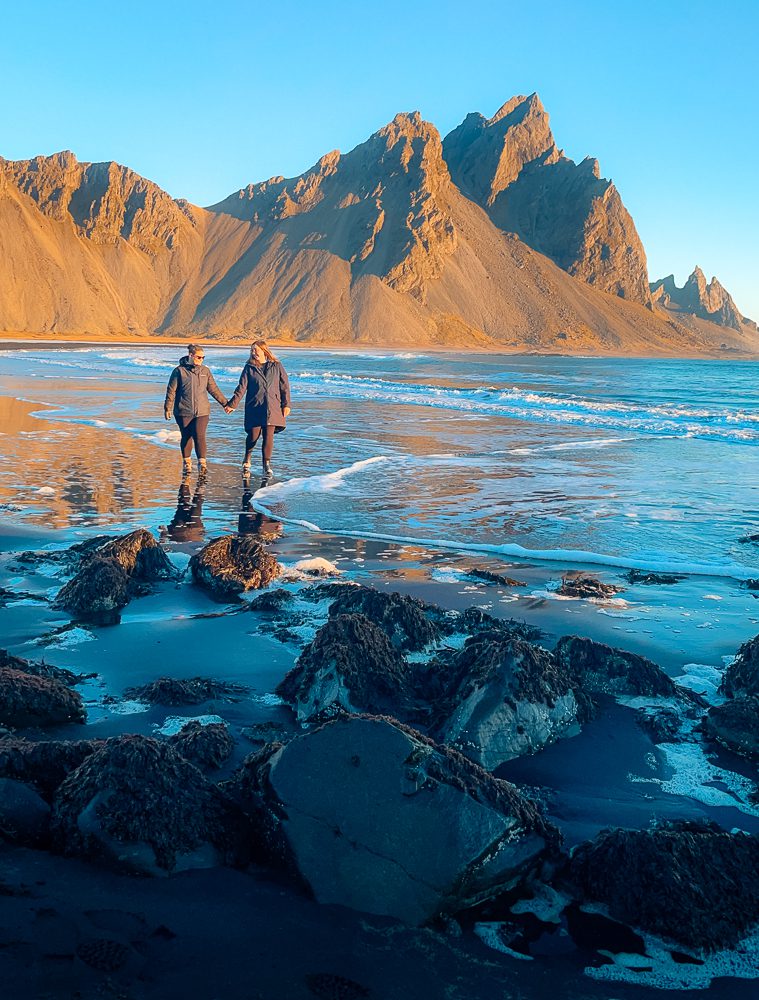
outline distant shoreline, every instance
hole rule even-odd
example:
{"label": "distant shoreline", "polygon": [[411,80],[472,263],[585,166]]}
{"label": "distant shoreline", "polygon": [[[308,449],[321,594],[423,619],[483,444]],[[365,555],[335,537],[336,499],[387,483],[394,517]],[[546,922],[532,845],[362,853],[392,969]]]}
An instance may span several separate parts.
{"label": "distant shoreline", "polygon": [[[759,361],[759,352],[752,353],[735,350],[716,351],[705,353],[681,354],[664,352],[648,354],[580,351],[572,352],[526,350],[510,350],[505,344],[486,347],[479,345],[442,347],[410,344],[406,345],[388,345],[376,343],[344,343],[284,341],[267,338],[267,342],[276,349],[325,350],[336,352],[375,352],[379,350],[396,353],[411,352],[422,354],[499,355],[507,356],[538,357],[658,359],[667,360],[712,360]],[[187,339],[150,335],[111,339],[92,337],[52,337],[48,334],[19,333],[0,331],[0,346],[4,349],[23,349],[29,346],[43,345],[53,349],[90,346],[111,347],[145,346],[150,347],[186,347]],[[209,348],[245,348],[252,342],[246,338],[232,339],[216,339],[189,334]]]}

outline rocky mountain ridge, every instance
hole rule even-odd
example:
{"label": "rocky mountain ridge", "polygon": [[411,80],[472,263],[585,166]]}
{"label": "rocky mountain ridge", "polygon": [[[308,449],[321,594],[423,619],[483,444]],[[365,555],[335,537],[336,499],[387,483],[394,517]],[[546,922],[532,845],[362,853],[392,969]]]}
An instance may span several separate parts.
{"label": "rocky mountain ridge", "polygon": [[263,335],[281,342],[482,348],[570,352],[699,354],[721,349],[756,351],[756,338],[744,323],[718,329],[713,322],[690,323],[687,312],[656,308],[649,291],[644,251],[618,193],[591,159],[576,165],[558,150],[538,97],[511,99],[491,120],[472,114],[445,139],[417,113],[400,114],[349,153],[332,151],[301,175],[251,184],[205,210],[174,197],[117,163],[82,164],[69,152],[23,161],[0,160],[0,330],[109,338],[157,333],[237,339]]}
{"label": "rocky mountain ridge", "polygon": [[677,309],[725,327],[741,330],[744,324],[753,322],[741,314],[731,296],[714,275],[709,283],[700,267],[696,266],[683,287],[678,289],[672,274],[651,284],[652,300],[664,307]]}

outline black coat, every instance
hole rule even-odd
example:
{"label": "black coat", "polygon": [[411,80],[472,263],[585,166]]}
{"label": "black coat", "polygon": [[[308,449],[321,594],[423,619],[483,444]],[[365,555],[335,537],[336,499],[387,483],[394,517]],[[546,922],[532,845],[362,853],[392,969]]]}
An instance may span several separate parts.
{"label": "black coat", "polygon": [[180,359],[180,364],[172,372],[167,388],[164,406],[165,411],[172,410],[176,419],[186,421],[198,416],[210,416],[209,393],[223,407],[227,401],[218,388],[214,378],[208,367],[204,365],[191,365],[188,355]]}
{"label": "black coat", "polygon": [[245,394],[245,410],[244,427],[247,432],[256,427],[272,425],[279,429],[284,429],[286,421],[283,410],[290,405],[291,397],[288,377],[281,363],[268,361],[260,367],[250,360],[243,368],[238,385],[228,404],[234,409]]}

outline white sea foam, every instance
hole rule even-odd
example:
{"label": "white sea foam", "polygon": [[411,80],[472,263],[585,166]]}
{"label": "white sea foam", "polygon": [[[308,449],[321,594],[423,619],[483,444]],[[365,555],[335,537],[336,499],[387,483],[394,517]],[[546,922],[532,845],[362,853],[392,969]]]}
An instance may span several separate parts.
{"label": "white sea foam", "polygon": [[720,704],[726,699],[718,693],[723,676],[723,672],[718,668],[707,664],[689,663],[684,665],[684,673],[674,678],[677,683],[703,696],[711,704]]}
{"label": "white sea foam", "polygon": [[141,714],[149,711],[152,707],[149,703],[128,699],[122,701],[104,706],[108,713],[118,715],[126,715]]}
{"label": "white sea foam", "polygon": [[[659,939],[647,934],[643,934],[646,956],[600,952],[604,956],[610,958],[613,964],[585,968],[584,972],[589,977],[599,981],[634,984],[639,987],[666,990],[705,990],[717,978],[759,979],[759,927],[745,937],[734,949],[724,949],[711,954],[690,953],[699,963],[678,962],[673,959],[670,947]],[[677,951],[688,951],[678,946]]]}
{"label": "white sea foam", "polygon": [[170,716],[166,718],[161,726],[154,724],[154,728],[156,732],[166,736],[171,736],[176,734],[187,724],[191,722],[197,722],[204,726],[217,723],[224,723],[224,720],[218,715],[209,714],[200,716],[188,717]]}
{"label": "white sea foam", "polygon": [[515,951],[506,945],[501,935],[501,928],[505,926],[502,922],[479,922],[474,925],[474,932],[487,946],[512,958],[525,961],[531,961],[535,960],[531,956]]}

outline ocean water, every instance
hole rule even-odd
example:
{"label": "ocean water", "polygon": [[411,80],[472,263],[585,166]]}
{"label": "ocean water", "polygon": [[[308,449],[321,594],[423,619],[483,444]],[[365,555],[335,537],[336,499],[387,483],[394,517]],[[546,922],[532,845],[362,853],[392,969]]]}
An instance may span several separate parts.
{"label": "ocean water", "polygon": [[[759,576],[759,544],[740,540],[759,531],[759,363],[727,360],[667,360],[432,354],[287,349],[279,354],[291,377],[294,407],[287,431],[275,438],[275,483],[254,493],[252,507],[281,519],[327,532],[539,560],[702,574],[744,580]],[[162,347],[91,347],[53,350],[36,345],[24,351],[0,350],[0,392],[55,407],[43,414],[56,422],[51,437],[65,447],[67,424],[87,425],[94,441],[98,430],[117,431],[131,438],[140,455],[139,503],[169,507],[178,479],[164,475],[167,455],[157,458],[158,449],[178,451],[176,426],[162,419],[163,388],[182,350]],[[70,482],[67,501],[57,505],[56,523],[135,519],[139,507],[132,487],[103,510]],[[209,454],[214,467],[232,470],[241,460],[243,438],[241,411],[228,416],[213,404]],[[231,394],[247,353],[244,349],[210,348],[206,358],[223,392]],[[237,516],[238,500],[217,495],[205,512],[206,527],[222,527]],[[46,491],[64,499],[57,483],[36,478],[42,510]],[[0,473],[2,495],[13,497],[13,463]],[[144,470],[156,469],[155,481]]]}

